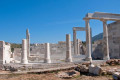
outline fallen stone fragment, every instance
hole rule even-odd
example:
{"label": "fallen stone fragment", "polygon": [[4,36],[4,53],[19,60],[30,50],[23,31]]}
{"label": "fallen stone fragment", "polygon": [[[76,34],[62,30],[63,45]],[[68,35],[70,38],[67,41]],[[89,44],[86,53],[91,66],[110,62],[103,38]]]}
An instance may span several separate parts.
{"label": "fallen stone fragment", "polygon": [[90,65],[89,68],[89,73],[96,75],[101,75],[102,71],[101,67],[99,66]]}
{"label": "fallen stone fragment", "polygon": [[112,75],[115,71],[113,68],[112,70],[108,70],[107,73],[108,75]]}
{"label": "fallen stone fragment", "polygon": [[75,70],[80,72],[85,73],[89,72],[88,66],[87,68],[86,65],[80,65],[76,67]]}
{"label": "fallen stone fragment", "polygon": [[116,69],[116,72],[120,72],[120,69]]}
{"label": "fallen stone fragment", "polygon": [[120,80],[120,73],[118,72],[114,72],[113,75],[112,75],[114,80]]}
{"label": "fallen stone fragment", "polygon": [[120,59],[111,59],[107,61],[106,62],[106,63],[113,66],[118,65],[120,65]]}
{"label": "fallen stone fragment", "polygon": [[102,70],[102,74],[101,72],[102,75],[107,75],[107,71],[106,70]]}
{"label": "fallen stone fragment", "polygon": [[82,63],[82,65],[86,65],[88,67],[90,64],[90,62],[84,62],[86,63]]}
{"label": "fallen stone fragment", "polygon": [[70,70],[72,71],[62,71],[58,73],[58,77],[66,79],[68,79],[79,76],[80,74],[80,73],[74,70]]}

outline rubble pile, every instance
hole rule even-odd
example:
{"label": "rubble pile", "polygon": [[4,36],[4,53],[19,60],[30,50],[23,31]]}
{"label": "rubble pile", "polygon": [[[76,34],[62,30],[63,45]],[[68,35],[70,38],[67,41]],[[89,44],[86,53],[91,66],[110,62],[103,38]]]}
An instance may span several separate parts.
{"label": "rubble pile", "polygon": [[120,59],[111,59],[107,61],[106,62],[106,63],[113,66],[116,65],[120,65]]}
{"label": "rubble pile", "polygon": [[80,72],[83,73],[88,73],[89,71],[88,67],[85,65],[78,65],[75,69],[75,70]]}
{"label": "rubble pile", "polygon": [[58,77],[66,79],[74,78],[75,77],[80,76],[80,72],[73,70],[69,71],[62,71],[58,72],[57,76],[58,74]]}

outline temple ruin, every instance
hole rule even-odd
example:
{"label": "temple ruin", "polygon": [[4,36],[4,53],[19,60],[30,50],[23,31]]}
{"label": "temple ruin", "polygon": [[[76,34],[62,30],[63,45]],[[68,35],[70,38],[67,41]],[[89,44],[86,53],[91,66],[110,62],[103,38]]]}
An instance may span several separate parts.
{"label": "temple ruin", "polygon": [[[120,58],[120,26],[120,14],[104,13],[98,12],[94,12],[96,13],[89,13],[82,19],[85,20],[85,27],[73,27],[73,41],[71,41],[71,36],[70,34],[66,34],[65,39],[66,37],[66,41],[60,41],[57,43],[45,43],[37,44],[39,43],[31,44],[30,43],[30,34],[28,28],[26,31],[26,39],[21,40],[22,42],[22,48],[14,48],[14,50],[15,51],[11,52],[11,47],[9,43],[5,43],[4,41],[0,41],[0,64],[20,68],[23,66],[32,67],[32,69],[40,68],[40,67],[48,69],[46,68],[48,68],[65,65],[69,65],[72,66],[74,62],[75,63],[89,62],[91,63],[91,67],[93,67],[95,66],[92,66],[92,62],[96,62],[95,58],[100,60],[97,62],[102,62],[108,60],[112,58]],[[99,20],[103,22],[103,40],[97,41],[93,43],[92,42],[92,29],[89,24],[89,22],[92,18],[93,19]],[[77,39],[77,31],[85,31],[86,35],[86,43],[84,46],[83,43],[80,39]],[[107,21],[115,21],[115,22],[108,24],[107,25]]]}

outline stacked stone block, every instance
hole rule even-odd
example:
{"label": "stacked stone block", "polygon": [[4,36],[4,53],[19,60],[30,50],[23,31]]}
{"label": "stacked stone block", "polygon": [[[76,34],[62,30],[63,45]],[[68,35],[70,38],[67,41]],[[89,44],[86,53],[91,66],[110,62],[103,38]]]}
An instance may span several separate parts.
{"label": "stacked stone block", "polygon": [[109,48],[110,52],[110,57],[113,58],[120,58],[120,22],[115,22],[108,25],[108,33],[109,37],[108,35],[109,43],[109,44],[110,48],[109,46],[110,50]]}

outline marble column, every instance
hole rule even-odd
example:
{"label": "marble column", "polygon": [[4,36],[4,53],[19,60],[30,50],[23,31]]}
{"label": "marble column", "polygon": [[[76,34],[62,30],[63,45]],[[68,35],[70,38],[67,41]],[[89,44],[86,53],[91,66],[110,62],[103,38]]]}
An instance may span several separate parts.
{"label": "marble column", "polygon": [[5,42],[4,41],[0,41],[0,64],[6,64],[5,55]]}
{"label": "marble column", "polygon": [[27,54],[27,41],[28,40],[24,39],[22,41],[22,48],[21,61],[22,64],[27,64],[28,63]]}
{"label": "marble column", "polygon": [[28,29],[27,28],[26,33],[27,45],[27,55],[29,58],[30,54],[30,34]]}
{"label": "marble column", "polygon": [[110,59],[109,54],[109,50],[108,37],[108,29],[106,20],[101,20],[103,23],[103,54],[104,52],[103,59],[105,60],[109,60]]}
{"label": "marble column", "polygon": [[66,62],[72,62],[72,60],[71,49],[71,45],[70,34],[66,34]]}
{"label": "marble column", "polygon": [[89,61],[91,61],[92,60],[91,55],[91,51],[92,53],[91,48],[91,33],[89,24],[89,20],[85,20],[86,26],[86,59],[84,60]]}
{"label": "marble column", "polygon": [[74,54],[77,54],[77,44],[76,35],[76,31],[77,30],[73,29],[73,40],[74,50]]}
{"label": "marble column", "polygon": [[91,46],[91,56],[92,54],[92,50],[93,52],[92,47],[92,29],[90,27],[90,34]]}
{"label": "marble column", "polygon": [[81,40],[77,39],[77,54],[80,54],[80,41]]}
{"label": "marble column", "polygon": [[50,52],[50,44],[49,43],[45,43],[45,57],[44,62],[47,63],[51,63]]}

